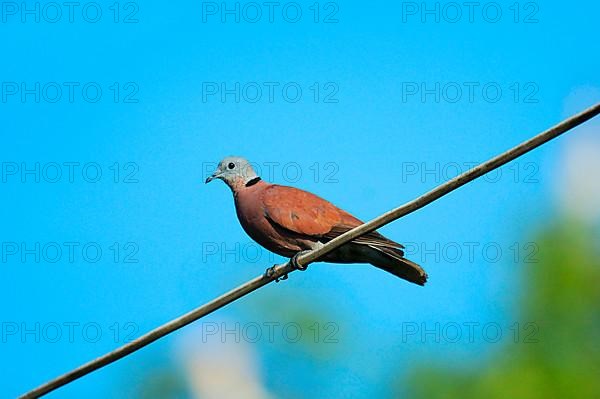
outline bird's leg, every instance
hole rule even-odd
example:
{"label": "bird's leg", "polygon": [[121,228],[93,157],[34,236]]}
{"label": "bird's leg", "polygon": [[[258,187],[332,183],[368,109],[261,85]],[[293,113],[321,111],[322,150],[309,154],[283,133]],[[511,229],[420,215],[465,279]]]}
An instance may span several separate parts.
{"label": "bird's leg", "polygon": [[[298,261],[298,257],[310,251],[306,250],[298,252],[291,257],[290,262],[295,270],[305,271],[309,265],[300,265]],[[265,270],[265,276],[268,278],[272,278],[275,274],[277,265],[273,265],[273,266]],[[287,273],[282,276],[275,279],[276,282],[279,282],[281,280],[285,280],[289,278]]]}
{"label": "bird's leg", "polygon": [[303,250],[305,251],[300,251],[295,254],[290,260],[291,264],[293,265],[295,269],[302,271],[304,271],[307,269],[308,265],[300,265],[298,261],[299,256],[311,251]]}

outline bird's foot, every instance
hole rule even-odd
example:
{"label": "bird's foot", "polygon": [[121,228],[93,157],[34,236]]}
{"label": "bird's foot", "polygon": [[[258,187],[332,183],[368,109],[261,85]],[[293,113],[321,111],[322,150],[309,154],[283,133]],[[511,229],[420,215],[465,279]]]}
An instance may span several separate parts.
{"label": "bird's foot", "polygon": [[[291,265],[293,266],[295,270],[305,271],[309,265],[302,265],[298,262],[298,258],[302,255],[309,251],[305,249],[304,251],[300,251],[293,255],[290,261]],[[274,265],[266,270],[264,275],[268,278],[272,278],[276,273],[276,269],[278,265]],[[285,280],[289,278],[287,273],[282,276],[275,279],[276,282],[279,282],[281,280]]]}
{"label": "bird's foot", "polygon": [[[272,278],[276,273],[276,267],[279,265],[273,265],[273,266],[267,269],[266,268],[265,275],[268,278]],[[286,274],[282,276],[275,279],[275,282],[279,282],[280,280],[284,280],[288,279],[288,275]]]}
{"label": "bird's foot", "polygon": [[302,255],[308,252],[310,252],[306,250],[302,251],[300,251],[295,254],[290,260],[291,264],[293,265],[295,269],[302,271],[304,271],[307,269],[308,265],[302,265],[298,262],[298,258]]}

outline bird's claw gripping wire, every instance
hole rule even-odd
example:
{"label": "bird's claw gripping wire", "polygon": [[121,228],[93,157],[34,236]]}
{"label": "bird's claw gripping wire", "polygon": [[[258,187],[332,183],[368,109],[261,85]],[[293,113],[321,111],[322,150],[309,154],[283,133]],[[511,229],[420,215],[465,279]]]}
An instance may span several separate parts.
{"label": "bird's claw gripping wire", "polygon": [[[266,277],[269,278],[273,277],[276,273],[276,267],[279,265],[274,265],[271,267],[266,269],[265,274]],[[286,280],[288,277],[288,275],[286,274],[282,276],[275,279],[275,282],[279,282],[281,280]]]}
{"label": "bird's claw gripping wire", "polygon": [[302,265],[298,262],[298,258],[302,255],[311,251],[298,251],[290,260],[291,264],[293,265],[296,270],[304,271],[307,270],[308,265]]}
{"label": "bird's claw gripping wire", "polygon": [[[294,269],[298,270],[303,271],[307,270],[308,265],[301,265],[298,261],[298,257],[309,251],[298,251],[290,260],[290,262],[294,268]],[[276,273],[276,267],[279,265],[274,265],[271,267],[266,269],[265,274],[266,278],[272,278]],[[279,282],[281,280],[285,280],[289,278],[287,273],[282,276],[275,279],[275,282]]]}

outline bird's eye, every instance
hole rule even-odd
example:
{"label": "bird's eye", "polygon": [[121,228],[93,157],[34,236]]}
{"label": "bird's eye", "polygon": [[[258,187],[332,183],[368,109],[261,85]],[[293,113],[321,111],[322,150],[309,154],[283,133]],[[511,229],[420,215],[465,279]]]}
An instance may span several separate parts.
{"label": "bird's eye", "polygon": [[228,169],[233,169],[235,168],[235,164],[232,162],[231,161],[228,165]]}

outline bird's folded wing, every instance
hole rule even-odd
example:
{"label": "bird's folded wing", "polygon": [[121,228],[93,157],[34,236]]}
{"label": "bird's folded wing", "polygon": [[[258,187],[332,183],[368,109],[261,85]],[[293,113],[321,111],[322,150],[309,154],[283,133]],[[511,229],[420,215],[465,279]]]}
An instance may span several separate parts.
{"label": "bird's folded wing", "polygon": [[[371,245],[377,247],[381,247],[397,249],[402,249],[405,247],[403,245],[387,238],[376,231],[374,231],[365,234],[352,240],[352,242],[359,244]],[[350,230],[357,226],[338,225],[340,226],[334,226],[330,232],[324,235],[324,238],[330,240]],[[363,224],[362,222],[359,224]]]}
{"label": "bird's folded wing", "polygon": [[288,230],[298,234],[316,237],[320,237],[331,231],[332,227],[340,223],[341,219],[339,211],[334,205],[323,199],[311,193],[291,187],[274,185],[264,191],[263,201],[265,216],[272,222]]}
{"label": "bird's folded wing", "polygon": [[[327,201],[311,193],[291,187],[274,185],[264,191],[263,201],[265,216],[273,223],[294,233],[328,241],[363,223],[362,221]],[[402,244],[392,241],[375,231],[366,234],[353,240],[354,243],[393,248],[403,248]]]}

